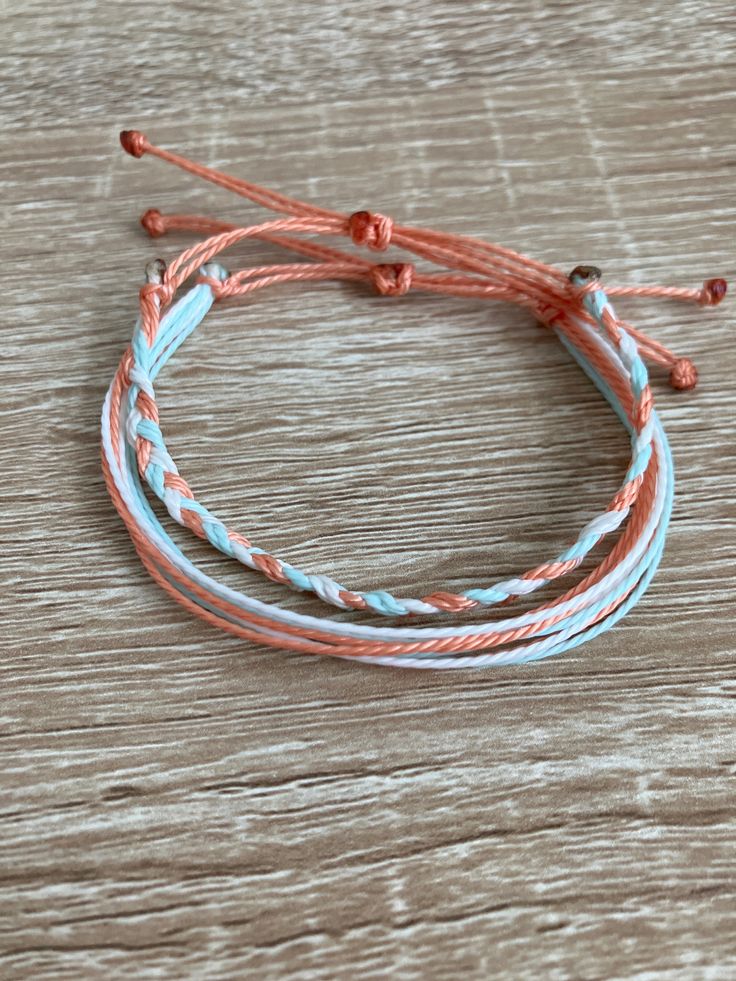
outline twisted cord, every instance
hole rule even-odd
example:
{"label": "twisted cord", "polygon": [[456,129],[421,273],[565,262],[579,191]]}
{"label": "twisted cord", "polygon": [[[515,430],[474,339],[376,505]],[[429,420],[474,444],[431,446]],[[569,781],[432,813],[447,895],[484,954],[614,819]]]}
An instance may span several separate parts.
{"label": "twisted cord", "polygon": [[[140,472],[175,520],[228,555],[276,582],[289,584],[298,589],[313,591],[324,600],[340,608],[368,609],[386,615],[429,614],[465,610],[504,602],[511,597],[527,594],[575,569],[600,539],[620,526],[637,494],[650,453],[651,427],[646,426],[651,408],[651,394],[641,379],[646,376],[634,344],[624,334],[620,339],[626,367],[632,374],[639,427],[633,442],[634,457],[623,485],[606,510],[584,528],[573,545],[551,562],[543,564],[513,580],[502,581],[489,588],[469,590],[461,594],[439,591],[422,598],[397,598],[387,591],[362,592],[350,590],[327,576],[308,574],[254,545],[239,533],[226,527],[212,512],[199,503],[171,457],[160,429],[145,340],[140,339],[144,329],[141,323],[134,335],[129,394],[128,439],[136,453]],[[328,263],[321,268],[296,264],[247,270],[253,281],[243,284],[243,276],[229,278],[221,267],[213,267],[198,280],[209,284],[215,297],[230,296],[288,280],[348,276],[353,272],[349,264]],[[409,287],[398,282],[412,267],[406,264],[372,266],[370,271],[381,284],[387,268],[392,272],[396,292]],[[615,322],[605,303],[590,305],[596,294],[583,294],[593,314],[613,332]],[[586,286],[574,277],[573,284]]]}
{"label": "twisted cord", "polygon": [[[659,560],[671,504],[671,458],[655,409],[644,358],[669,368],[673,387],[690,388],[698,378],[693,365],[617,317],[610,300],[616,296],[658,296],[712,306],[724,299],[726,281],[712,278],[697,290],[649,286],[603,288],[598,269],[577,266],[569,276],[507,248],[473,238],[398,225],[389,217],[363,210],[347,215],[316,207],[208,169],[153,146],[141,133],[125,132],[120,141],[135,157],[149,153],[289,216],[244,228],[201,216],[169,215],[150,208],[140,221],[154,238],[179,229],[208,235],[169,264],[150,267],[140,294],[140,317],[110,389],[103,413],[103,461],[108,488],[150,573],[187,608],[229,632],[275,646],[404,665],[453,667],[530,659],[567,649],[613,624],[641,595]],[[558,556],[512,579],[458,593],[439,590],[420,598],[401,598],[381,589],[368,592],[348,589],[326,576],[307,573],[254,545],[198,502],[167,448],[160,425],[154,387],[154,377],[217,300],[240,296],[277,283],[329,279],[364,280],[384,296],[401,296],[414,289],[513,302],[523,306],[554,331],[620,417],[631,438],[631,460],[618,491],[605,507]],[[573,571],[602,539],[625,526],[608,556],[573,589],[518,618],[466,628],[370,628],[299,616],[225,589],[191,565],[164,532],[144,498],[140,478],[164,504],[170,516],[222,552],[276,582],[313,593],[335,607],[398,616],[460,612],[503,603],[529,593]],[[212,259],[226,248],[248,237],[269,240],[315,261],[256,267],[229,273]],[[379,253],[395,245],[445,268],[443,272],[419,272],[410,262],[376,263],[336,248],[298,238],[294,233],[336,234]],[[196,273],[196,285],[172,306],[179,285]],[[530,642],[489,654],[478,652],[518,641]]]}

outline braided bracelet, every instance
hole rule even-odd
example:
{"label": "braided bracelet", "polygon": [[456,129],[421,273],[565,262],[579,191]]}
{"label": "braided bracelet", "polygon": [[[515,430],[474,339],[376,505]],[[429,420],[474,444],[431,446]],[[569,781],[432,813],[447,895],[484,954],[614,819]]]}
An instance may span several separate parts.
{"label": "braided bracelet", "polygon": [[[189,610],[231,634],[266,645],[398,666],[451,668],[514,663],[539,659],[573,648],[612,627],[641,597],[659,564],[672,506],[673,470],[669,446],[654,406],[645,360],[669,368],[672,387],[689,390],[698,381],[695,367],[617,316],[610,302],[613,296],[665,297],[713,307],[725,297],[726,281],[711,278],[699,290],[655,286],[603,287],[599,269],[579,265],[567,276],[554,268],[480,239],[395,224],[389,217],[360,210],[349,215],[310,205],[199,165],[151,144],[141,132],[123,131],[120,143],[135,158],[148,153],[287,216],[244,228],[203,217],[147,211],[140,221],[153,238],[172,230],[195,231],[209,236],[166,265],[160,259],[148,265],[133,337],[109,389],[102,412],[102,455],[106,485],[144,564],[155,580]],[[160,424],[154,385],[158,373],[202,320],[216,300],[240,296],[276,283],[327,280],[367,280],[381,295],[402,296],[412,289],[520,304],[552,330],[616,413],[630,437],[631,459],[618,492],[559,555],[514,578],[457,592],[438,590],[422,597],[398,597],[385,590],[362,591],[341,585],[325,575],[309,573],[256,546],[240,532],[228,527],[196,497],[168,450]],[[396,617],[461,613],[513,601],[573,572],[597,544],[619,532],[607,555],[591,572],[558,597],[522,614],[473,625],[380,627],[302,615],[231,589],[200,571],[167,534],[148,501],[145,488],[163,503],[169,516],[223,553],[276,582],[313,594],[334,607]],[[305,256],[310,261],[257,267],[228,273],[214,258],[223,250],[247,238],[265,239]],[[344,236],[376,253],[393,245],[439,266],[442,271],[419,272],[411,262],[378,263],[339,249],[294,236],[294,232]],[[193,276],[196,282],[175,301],[178,288]]]}

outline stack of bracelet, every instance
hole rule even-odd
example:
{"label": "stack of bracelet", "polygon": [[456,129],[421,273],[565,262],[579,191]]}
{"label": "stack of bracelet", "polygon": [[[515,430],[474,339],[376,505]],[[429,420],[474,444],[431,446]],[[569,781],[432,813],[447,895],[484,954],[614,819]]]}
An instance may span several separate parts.
{"label": "stack of bracelet", "polygon": [[[197,231],[210,236],[166,265],[159,260],[149,265],[133,337],[107,394],[102,413],[103,466],[108,489],[146,568],[157,582],[190,611],[231,634],[266,645],[381,664],[422,668],[479,667],[536,660],[573,648],[610,628],[634,606],[653,577],[662,553],[673,500],[673,466],[666,437],[656,412],[644,359],[669,368],[673,387],[691,389],[698,379],[694,366],[617,317],[609,299],[618,296],[657,296],[715,306],[726,294],[726,281],[711,278],[699,290],[651,286],[603,287],[598,269],[578,265],[569,275],[506,248],[474,238],[397,225],[389,217],[360,210],[350,215],[315,207],[204,167],[150,144],[140,132],[124,131],[120,142],[136,158],[149,153],[288,216],[244,228],[202,217],[145,212],[141,222],[154,238],[172,229]],[[247,537],[230,528],[197,499],[169,453],[160,424],[154,387],[157,375],[219,298],[239,296],[278,283],[328,279],[365,280],[383,295],[398,296],[415,289],[520,304],[551,329],[603,395],[630,436],[631,461],[616,495],[560,554],[517,577],[455,593],[440,590],[419,598],[348,588],[323,575],[306,572],[254,545]],[[273,581],[313,594],[334,607],[411,620],[413,614],[455,616],[455,626],[380,626],[303,615],[234,590],[201,572],[170,538],[151,507],[145,488],[161,501],[172,518],[223,553]],[[566,592],[530,611],[481,623],[459,625],[457,617],[467,611],[509,603],[575,571],[593,548],[613,532],[611,549],[595,568]],[[230,274],[213,259],[223,250],[247,238],[261,238],[306,256],[310,261],[249,268]],[[344,236],[376,253],[393,245],[442,267],[440,272],[420,273],[410,262],[381,263],[294,236],[294,232]],[[175,299],[179,287],[193,276],[195,280],[187,292]]]}

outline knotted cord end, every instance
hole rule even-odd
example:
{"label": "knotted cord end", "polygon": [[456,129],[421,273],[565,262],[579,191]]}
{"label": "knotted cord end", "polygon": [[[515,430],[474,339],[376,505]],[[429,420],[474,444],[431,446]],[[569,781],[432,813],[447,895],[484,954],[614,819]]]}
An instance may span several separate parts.
{"label": "knotted cord end", "polygon": [[727,291],[728,285],[726,280],[722,278],[713,278],[704,282],[700,294],[699,301],[702,306],[716,306],[725,298]]}
{"label": "knotted cord end", "polygon": [[122,148],[129,154],[137,158],[142,157],[146,151],[150,148],[150,144],[145,135],[139,131],[133,130],[124,130],[120,132],[119,137]]}
{"label": "knotted cord end", "polygon": [[140,223],[151,238],[155,238],[163,236],[167,230],[167,226],[161,213],[158,209],[152,208],[146,211],[140,218]]}
{"label": "knotted cord end", "polygon": [[696,386],[698,379],[698,372],[696,367],[690,359],[686,358],[680,358],[676,360],[671,369],[669,377],[671,386],[677,390],[692,390]]}

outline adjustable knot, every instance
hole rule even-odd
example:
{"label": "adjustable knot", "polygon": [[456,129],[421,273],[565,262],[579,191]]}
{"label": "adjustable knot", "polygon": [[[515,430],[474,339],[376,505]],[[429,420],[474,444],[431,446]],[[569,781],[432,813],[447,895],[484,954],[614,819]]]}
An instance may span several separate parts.
{"label": "adjustable knot", "polygon": [[166,224],[162,215],[158,209],[151,208],[141,216],[140,223],[150,237],[155,238],[159,237],[165,234],[167,230]]}
{"label": "adjustable knot", "polygon": [[696,386],[698,379],[698,373],[694,363],[687,358],[679,358],[673,365],[670,372],[670,382],[673,388],[680,390],[691,390]]}
{"label": "adjustable knot", "polygon": [[242,291],[242,285],[235,275],[231,276],[229,272],[219,262],[211,261],[200,267],[196,283],[209,285],[215,300],[235,295]]}
{"label": "adjustable knot", "polygon": [[387,216],[363,210],[355,212],[348,217],[348,230],[354,244],[360,246],[364,245],[375,251],[383,251],[390,246],[393,228],[393,220]]}
{"label": "adjustable knot", "polygon": [[704,306],[713,306],[717,305],[725,298],[727,291],[727,280],[720,278],[716,278],[705,281],[699,295],[699,303]]}
{"label": "adjustable knot", "polygon": [[146,151],[150,148],[150,144],[144,134],[138,131],[132,130],[124,130],[119,133],[120,142],[124,150],[131,155],[137,158],[142,157]]}
{"label": "adjustable knot", "polygon": [[374,286],[379,294],[387,296],[400,296],[406,294],[411,287],[415,270],[413,263],[399,263],[376,264],[371,268],[370,275]]}

